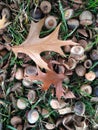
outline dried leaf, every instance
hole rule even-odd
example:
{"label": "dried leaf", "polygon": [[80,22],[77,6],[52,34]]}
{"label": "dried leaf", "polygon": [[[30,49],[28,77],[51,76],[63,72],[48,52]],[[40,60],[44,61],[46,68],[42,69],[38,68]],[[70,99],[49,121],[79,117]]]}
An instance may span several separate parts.
{"label": "dried leaf", "polygon": [[3,29],[11,23],[9,22],[7,22],[6,15],[3,15],[2,19],[0,19],[0,29]]}
{"label": "dried leaf", "polygon": [[43,82],[43,90],[48,90],[48,89],[52,83],[55,87],[56,89],[56,96],[59,100],[63,95],[64,97],[64,90],[62,86],[62,81],[64,80],[65,76],[64,74],[57,74],[56,72],[52,71],[47,71],[47,73],[43,73],[38,67],[38,75],[34,76],[30,76],[25,78],[32,80],[38,80]]}
{"label": "dried leaf", "polygon": [[58,35],[60,26],[60,23],[57,27],[52,33],[47,36],[43,38],[39,38],[39,35],[42,27],[44,23],[44,19],[40,20],[40,21],[36,23],[32,21],[29,33],[27,38],[26,39],[21,45],[12,47],[12,51],[15,53],[16,57],[18,53],[24,53],[28,55],[39,67],[44,68],[49,70],[49,68],[46,62],[41,58],[40,53],[46,51],[53,51],[58,53],[63,56],[65,56],[61,48],[60,48],[61,46],[70,45],[77,45],[77,43],[70,41],[72,40],[63,41],[58,39]]}

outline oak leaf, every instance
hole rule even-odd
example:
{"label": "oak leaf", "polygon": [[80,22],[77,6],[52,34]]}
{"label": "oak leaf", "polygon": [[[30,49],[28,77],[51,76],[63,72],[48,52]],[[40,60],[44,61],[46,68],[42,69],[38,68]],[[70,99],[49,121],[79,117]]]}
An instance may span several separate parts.
{"label": "oak leaf", "polygon": [[42,27],[44,23],[44,19],[40,20],[40,21],[36,23],[32,21],[29,33],[27,38],[26,39],[21,45],[17,46],[13,46],[12,49],[12,51],[15,53],[16,57],[18,53],[24,53],[28,55],[39,67],[44,68],[49,70],[48,64],[41,58],[40,53],[46,51],[53,51],[58,53],[63,56],[65,56],[61,48],[61,46],[70,45],[77,45],[77,43],[70,41],[72,40],[63,41],[58,39],[58,35],[60,26],[60,23],[53,32],[47,36],[43,38],[39,38],[40,32]]}
{"label": "oak leaf", "polygon": [[25,75],[26,79],[33,80],[34,81],[35,80],[42,81],[43,84],[42,87],[43,90],[48,90],[48,88],[51,87],[49,86],[53,84],[56,89],[56,96],[59,100],[63,95],[64,97],[64,91],[62,85],[62,81],[64,80],[65,76],[64,74],[58,74],[54,71],[47,71],[46,73],[42,72],[37,66],[38,70],[38,75],[34,76],[32,76],[26,77]]}

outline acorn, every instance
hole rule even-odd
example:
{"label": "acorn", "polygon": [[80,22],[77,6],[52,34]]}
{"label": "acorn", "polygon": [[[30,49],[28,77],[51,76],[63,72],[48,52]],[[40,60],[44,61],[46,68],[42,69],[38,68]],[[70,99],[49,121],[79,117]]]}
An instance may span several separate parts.
{"label": "acorn", "polygon": [[44,17],[43,13],[39,7],[36,8],[31,11],[31,16],[34,21],[38,21],[42,18]]}
{"label": "acorn", "polygon": [[45,126],[46,129],[49,130],[53,130],[55,128],[55,124],[50,123],[46,123]]}
{"label": "acorn", "polygon": [[68,65],[70,70],[74,69],[76,67],[77,63],[77,61],[73,58],[69,58],[68,61]]}
{"label": "acorn", "polygon": [[38,72],[37,69],[37,67],[29,65],[24,69],[24,76],[36,76]]}
{"label": "acorn", "polygon": [[85,113],[85,104],[83,102],[79,101],[78,100],[75,104],[74,109],[75,114],[81,116]]}
{"label": "acorn", "polygon": [[89,81],[93,81],[96,77],[96,74],[92,71],[89,72],[85,74],[85,78]]}
{"label": "acorn", "polygon": [[92,87],[89,85],[87,84],[85,84],[80,87],[81,95],[87,96],[86,95],[86,93],[90,95],[91,93],[92,95]]}
{"label": "acorn", "polygon": [[28,95],[27,93],[27,97],[29,101],[31,104],[35,102],[36,100],[36,96],[37,96],[35,91],[33,90],[29,90]]}
{"label": "acorn", "polygon": [[23,79],[22,82],[23,85],[28,88],[32,88],[32,86],[33,82],[29,80],[25,79]]}
{"label": "acorn", "polygon": [[35,110],[30,110],[27,115],[27,119],[30,124],[33,124],[37,122],[39,118],[39,114],[37,110],[33,109]]}
{"label": "acorn", "polygon": [[45,20],[45,27],[48,29],[52,29],[56,27],[57,25],[56,17],[52,16],[48,16]]}
{"label": "acorn", "polygon": [[89,69],[92,65],[92,61],[90,59],[86,59],[88,60],[85,60],[84,65],[85,68]]}
{"label": "acorn", "polygon": [[81,77],[85,75],[86,71],[86,68],[82,65],[77,65],[77,67],[75,69],[76,74]]}
{"label": "acorn", "polygon": [[47,1],[42,1],[40,5],[40,8],[44,14],[48,14],[51,10],[51,3]]}
{"label": "acorn", "polygon": [[90,57],[93,61],[98,60],[98,50],[95,49],[94,48],[90,54]]}
{"label": "acorn", "polygon": [[11,125],[13,125],[15,127],[19,124],[23,123],[22,122],[22,121],[21,117],[17,116],[13,116],[10,121]]}
{"label": "acorn", "polygon": [[70,29],[74,29],[79,27],[79,21],[76,19],[69,19],[67,22],[68,26]]}
{"label": "acorn", "polygon": [[83,25],[91,25],[93,23],[92,19],[93,17],[91,12],[89,11],[84,11],[80,14],[79,18],[80,20],[80,24]]}
{"label": "acorn", "polygon": [[73,46],[71,49],[70,53],[70,57],[72,57],[77,60],[81,60],[84,55],[84,48],[81,46]]}
{"label": "acorn", "polygon": [[73,15],[74,11],[73,9],[68,9],[64,11],[64,15],[66,20],[70,19]]}
{"label": "acorn", "polygon": [[17,107],[22,110],[26,108],[28,105],[27,101],[25,99],[21,98],[17,100]]}
{"label": "acorn", "polygon": [[17,80],[22,80],[24,76],[23,68],[19,68],[16,70],[15,77]]}

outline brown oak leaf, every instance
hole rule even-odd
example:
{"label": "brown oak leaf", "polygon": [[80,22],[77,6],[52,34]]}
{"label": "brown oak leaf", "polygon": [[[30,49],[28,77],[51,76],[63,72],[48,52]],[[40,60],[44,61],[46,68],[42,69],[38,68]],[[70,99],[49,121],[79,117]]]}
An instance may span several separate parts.
{"label": "brown oak leaf", "polygon": [[44,19],[43,19],[41,20],[40,21],[36,23],[32,21],[29,33],[27,38],[26,39],[21,45],[17,46],[13,46],[12,49],[12,51],[15,53],[16,57],[18,53],[24,53],[28,55],[39,67],[44,68],[49,70],[48,64],[41,58],[40,53],[46,51],[53,51],[58,53],[63,56],[65,56],[65,55],[62,50],[61,47],[61,46],[70,45],[77,45],[77,43],[73,42],[70,40],[65,41],[61,40],[58,39],[58,35],[60,26],[60,23],[53,32],[47,36],[43,38],[39,38],[40,32],[42,27],[44,23]]}
{"label": "brown oak leaf", "polygon": [[27,78],[25,79],[34,80],[32,81],[37,80],[38,80],[43,82],[43,86],[42,89],[44,90],[48,90],[49,87],[51,87],[49,86],[53,84],[55,86],[56,90],[56,96],[59,100],[63,95],[64,97],[64,91],[62,85],[62,81],[64,80],[65,76],[64,74],[57,74],[56,72],[52,71],[47,71],[46,73],[42,72],[37,66],[38,70],[38,75],[34,76],[25,77]]}

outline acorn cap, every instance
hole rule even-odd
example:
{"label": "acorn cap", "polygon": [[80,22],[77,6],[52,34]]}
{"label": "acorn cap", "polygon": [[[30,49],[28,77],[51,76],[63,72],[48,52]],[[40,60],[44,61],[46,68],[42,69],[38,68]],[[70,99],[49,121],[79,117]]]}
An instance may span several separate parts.
{"label": "acorn cap", "polygon": [[85,60],[84,65],[85,68],[89,69],[92,65],[92,61],[90,59],[86,59],[88,60]]}
{"label": "acorn cap", "polygon": [[43,16],[43,13],[39,7],[38,7],[34,9],[32,9],[31,14],[31,16],[34,21],[39,21],[42,17],[43,19],[44,14]]}
{"label": "acorn cap", "polygon": [[69,19],[67,22],[68,25],[70,29],[74,29],[79,27],[79,21],[76,19]]}
{"label": "acorn cap", "polygon": [[74,12],[74,10],[72,9],[67,9],[66,11],[65,9],[64,15],[66,20],[70,19],[72,16]]}
{"label": "acorn cap", "polygon": [[26,108],[28,105],[28,104],[25,99],[21,98],[17,100],[17,107],[22,110]]}
{"label": "acorn cap", "polygon": [[47,130],[53,130],[55,128],[55,124],[50,123],[46,123],[45,126]]}
{"label": "acorn cap", "polygon": [[24,75],[27,76],[33,76],[37,75],[38,71],[37,72],[37,67],[35,66],[28,65],[24,70]]}
{"label": "acorn cap", "polygon": [[80,21],[85,20],[92,20],[93,16],[92,18],[92,13],[89,11],[83,11],[80,15],[79,17]]}
{"label": "acorn cap", "polygon": [[89,11],[84,11],[80,14],[79,18],[80,20],[80,24],[83,25],[90,25],[94,22],[92,20],[93,16],[92,18],[92,13]]}
{"label": "acorn cap", "polygon": [[40,5],[40,8],[44,14],[48,14],[51,10],[51,3],[47,1],[42,1]]}
{"label": "acorn cap", "polygon": [[68,61],[68,65],[70,70],[74,69],[76,67],[77,63],[77,61],[73,58],[69,58]]}
{"label": "acorn cap", "polygon": [[59,109],[60,107],[58,100],[54,99],[53,98],[50,102],[50,106],[54,109]]}
{"label": "acorn cap", "polygon": [[29,90],[28,94],[27,95],[28,99],[31,104],[35,102],[36,98],[36,91],[32,90]]}
{"label": "acorn cap", "polygon": [[33,124],[38,121],[39,117],[39,114],[37,110],[30,110],[27,115],[27,119],[30,124]]}
{"label": "acorn cap", "polygon": [[33,88],[30,86],[34,83],[32,81],[25,79],[23,79],[22,82],[23,85],[28,88]]}
{"label": "acorn cap", "polygon": [[77,65],[77,67],[75,69],[76,74],[79,76],[84,76],[86,72],[86,68],[82,65]]}
{"label": "acorn cap", "polygon": [[74,55],[83,56],[84,54],[84,48],[81,46],[73,46],[71,49],[70,53],[72,54],[70,55]]}
{"label": "acorn cap", "polygon": [[13,116],[10,121],[11,125],[15,126],[22,123],[22,119],[18,116]]}
{"label": "acorn cap", "polygon": [[85,104],[83,102],[79,101],[75,103],[74,110],[75,114],[81,116],[85,113]]}
{"label": "acorn cap", "polygon": [[58,113],[61,115],[64,115],[72,112],[71,107],[65,107],[67,108],[58,109]]}
{"label": "acorn cap", "polygon": [[[92,87],[90,85],[86,84],[82,85],[80,88],[81,92],[81,96],[82,95],[86,96],[86,93],[89,94],[93,93],[92,92]],[[84,92],[84,93],[83,94],[83,92]]]}
{"label": "acorn cap", "polygon": [[48,16],[45,20],[45,26],[47,29],[51,29],[56,27],[57,26],[57,22],[55,17],[53,16]]}
{"label": "acorn cap", "polygon": [[91,53],[90,52],[90,57],[93,61],[98,60],[98,50],[97,49],[93,49]]}
{"label": "acorn cap", "polygon": [[96,77],[96,74],[92,71],[89,72],[85,74],[85,78],[89,81],[93,81]]}
{"label": "acorn cap", "polygon": [[49,111],[48,110],[43,108],[41,113],[43,117],[44,118],[48,118],[49,116]]}

